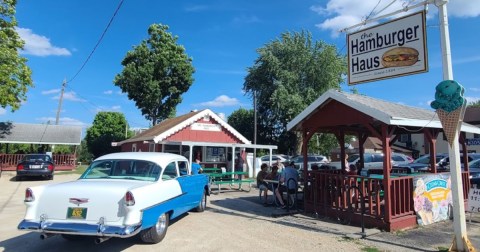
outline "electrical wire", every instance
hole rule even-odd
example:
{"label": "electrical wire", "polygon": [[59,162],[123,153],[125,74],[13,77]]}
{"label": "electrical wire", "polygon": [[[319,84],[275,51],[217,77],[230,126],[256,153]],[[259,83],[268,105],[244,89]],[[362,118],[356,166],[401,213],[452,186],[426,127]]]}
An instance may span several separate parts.
{"label": "electrical wire", "polygon": [[88,56],[82,65],[72,78],[68,81],[66,82],[68,83],[72,82],[80,73],[86,65],[102,41],[105,35],[112,23],[114,19],[121,7],[124,1],[125,0],[120,0],[120,2],[117,7],[110,20],[107,25],[96,44],[93,49]]}

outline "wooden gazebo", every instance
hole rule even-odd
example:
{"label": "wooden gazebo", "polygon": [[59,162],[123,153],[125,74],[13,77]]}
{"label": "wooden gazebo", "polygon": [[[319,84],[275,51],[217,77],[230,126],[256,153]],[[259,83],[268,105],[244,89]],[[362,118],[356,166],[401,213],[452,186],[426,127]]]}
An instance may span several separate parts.
{"label": "wooden gazebo", "polygon": [[[362,95],[345,93],[334,90],[329,90],[321,96],[288,124],[287,130],[301,132],[303,137],[302,154],[307,157],[309,139],[316,133],[333,133],[336,137],[340,146],[344,146],[345,135],[355,135],[359,138],[360,170],[363,163],[364,143],[368,137],[376,137],[382,141],[384,160],[383,174],[375,178],[345,175],[345,159],[341,158],[342,170],[322,170],[304,171],[303,177],[309,180],[306,184],[304,205],[305,211],[341,219],[351,223],[360,224],[362,207],[360,203],[363,199],[365,204],[364,217],[365,225],[391,231],[411,227],[417,225],[412,195],[414,186],[412,176],[391,177],[392,168],[391,159],[391,147],[401,134],[424,134],[430,148],[430,173],[437,173],[435,155],[435,145],[438,134],[442,131],[442,126],[435,112],[376,99]],[[465,132],[480,134],[480,128],[464,123],[461,129],[460,142],[464,155],[465,168],[462,174],[464,197],[468,195],[469,182],[465,138]],[[345,156],[345,150],[341,148],[341,157]]]}

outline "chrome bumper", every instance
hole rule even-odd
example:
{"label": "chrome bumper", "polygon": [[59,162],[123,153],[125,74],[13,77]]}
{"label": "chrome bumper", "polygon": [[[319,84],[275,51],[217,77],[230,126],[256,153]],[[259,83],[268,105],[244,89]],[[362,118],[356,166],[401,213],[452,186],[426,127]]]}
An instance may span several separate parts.
{"label": "chrome bumper", "polygon": [[127,238],[135,235],[141,231],[141,223],[129,226],[123,226],[119,227],[115,226],[109,226],[101,224],[93,224],[71,223],[56,223],[45,221],[37,222],[33,221],[23,220],[18,226],[18,230],[42,232],[44,233],[61,234],[66,234],[77,235],[113,237]]}

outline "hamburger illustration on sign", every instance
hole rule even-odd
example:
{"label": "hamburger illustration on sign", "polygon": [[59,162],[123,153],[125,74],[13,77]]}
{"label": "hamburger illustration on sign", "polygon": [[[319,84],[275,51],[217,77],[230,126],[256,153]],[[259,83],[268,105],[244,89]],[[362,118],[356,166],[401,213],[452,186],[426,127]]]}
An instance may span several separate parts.
{"label": "hamburger illustration on sign", "polygon": [[418,61],[418,56],[419,54],[417,50],[413,48],[407,47],[398,47],[393,49],[392,49],[385,52],[382,56],[382,65],[385,67],[395,67],[410,66],[414,64]]}

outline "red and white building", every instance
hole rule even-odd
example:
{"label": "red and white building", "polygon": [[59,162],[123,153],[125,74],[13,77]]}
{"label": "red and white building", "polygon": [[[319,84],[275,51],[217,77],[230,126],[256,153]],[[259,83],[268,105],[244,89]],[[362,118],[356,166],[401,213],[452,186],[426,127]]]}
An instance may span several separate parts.
{"label": "red and white building", "polygon": [[[167,119],[147,130],[129,139],[116,143],[117,146],[121,146],[121,151],[164,152],[180,154],[186,156],[191,162],[198,158],[204,167],[224,167],[229,170],[233,169],[236,153],[243,153],[243,151],[250,151],[256,149],[268,149],[271,155],[273,149],[277,149],[277,146],[269,145],[259,145],[253,144],[247,139],[216,114],[208,109],[198,111],[194,111],[174,118]],[[253,155],[247,155],[247,162],[249,168],[254,166],[253,161]],[[248,170],[253,173],[252,169]]]}

